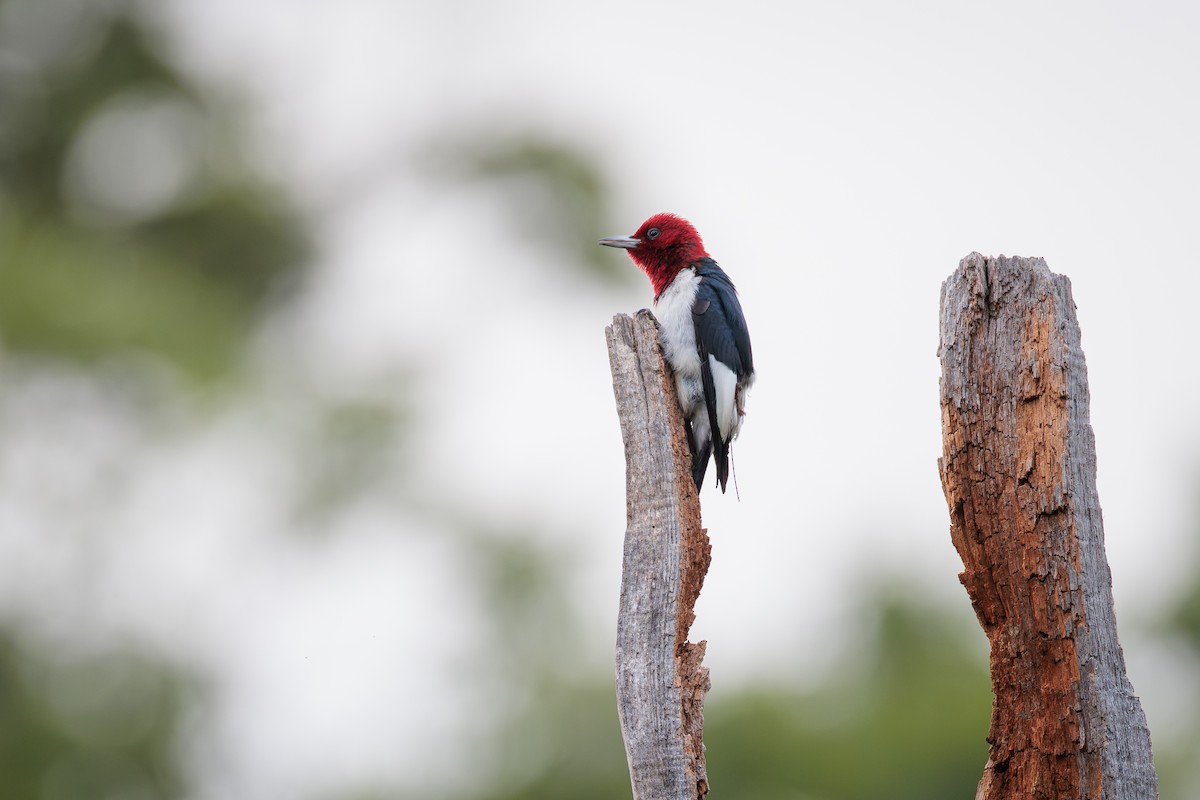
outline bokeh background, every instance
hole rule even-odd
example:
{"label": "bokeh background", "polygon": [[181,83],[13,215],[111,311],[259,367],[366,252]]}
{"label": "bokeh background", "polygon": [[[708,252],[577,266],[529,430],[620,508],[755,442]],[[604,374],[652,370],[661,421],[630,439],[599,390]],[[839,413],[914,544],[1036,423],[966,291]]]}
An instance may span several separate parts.
{"label": "bokeh background", "polygon": [[657,210],[687,215],[740,287],[760,370],[736,456],[738,494],[703,494],[715,556],[692,635],[710,641],[706,739],[714,798],[969,798],[984,765],[989,705],[985,644],[960,585],[938,478],[937,314],[940,283],[968,252],[1040,256],[1072,278],[1088,361],[1114,595],[1132,681],[1147,709],[1165,799],[1200,797],[1200,380],[1195,232],[1200,215],[1200,6],[1187,3],[605,3],[344,0],[0,0],[0,797],[25,799],[476,800],[627,797],[628,780],[612,695],[612,652],[624,517],[623,462],[602,330],[613,314],[649,305],[649,285],[621,254],[594,246],[597,236],[629,233]]}

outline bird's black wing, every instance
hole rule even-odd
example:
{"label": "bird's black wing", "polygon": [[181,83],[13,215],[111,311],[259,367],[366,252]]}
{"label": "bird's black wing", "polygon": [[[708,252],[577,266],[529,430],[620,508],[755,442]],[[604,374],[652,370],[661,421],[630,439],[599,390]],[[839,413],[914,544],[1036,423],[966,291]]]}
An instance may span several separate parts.
{"label": "bird's black wing", "polygon": [[[733,372],[740,383],[753,372],[751,345],[745,319],[733,284],[712,258],[703,258],[693,265],[700,280],[692,311],[707,413],[710,422],[714,459],[716,463],[718,482],[723,493],[728,479],[730,442],[722,436],[717,420],[715,386],[709,361],[710,354]],[[703,473],[701,469],[698,484],[702,481]]]}
{"label": "bird's black wing", "polygon": [[753,372],[753,361],[751,343],[745,318],[733,283],[720,267],[709,257],[695,262],[696,273],[700,280],[693,312],[698,347],[703,348],[732,370],[741,382]]}

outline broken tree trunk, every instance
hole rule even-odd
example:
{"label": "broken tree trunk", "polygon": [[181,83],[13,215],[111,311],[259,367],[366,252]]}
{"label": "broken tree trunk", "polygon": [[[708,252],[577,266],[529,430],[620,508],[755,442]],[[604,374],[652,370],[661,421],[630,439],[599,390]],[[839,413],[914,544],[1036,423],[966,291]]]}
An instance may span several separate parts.
{"label": "broken tree trunk", "polygon": [[989,641],[994,706],[988,739],[990,751],[976,800],[1090,798],[1156,798],[1157,786],[1145,716],[1129,682],[1118,638],[1095,479],[1096,464],[1086,371],[1069,279],[1052,273],[1042,259],[988,258],[972,252],[942,286],[940,318],[941,401],[944,450],[938,464],[951,517],[951,537],[965,567],[960,576]]}
{"label": "broken tree trunk", "polygon": [[706,642],[690,643],[686,640],[694,617],[693,609],[710,562],[710,543],[701,523],[698,495],[691,476],[691,459],[674,386],[662,359],[657,324],[649,311],[641,311],[635,319],[618,314],[606,330],[614,387],[627,464],[627,520],[617,636],[616,681],[618,708],[635,800],[698,800],[708,793],[702,737],[702,703],[709,686],[708,670],[701,665]]}

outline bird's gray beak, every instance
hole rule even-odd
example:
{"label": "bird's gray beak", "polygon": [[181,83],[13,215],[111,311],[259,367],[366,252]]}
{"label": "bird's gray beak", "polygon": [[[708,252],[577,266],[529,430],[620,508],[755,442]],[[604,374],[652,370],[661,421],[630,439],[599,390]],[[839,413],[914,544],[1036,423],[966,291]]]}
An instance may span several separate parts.
{"label": "bird's gray beak", "polygon": [[607,237],[599,239],[598,244],[605,246],[627,249],[632,249],[637,247],[642,242],[638,239],[633,237],[623,236]]}

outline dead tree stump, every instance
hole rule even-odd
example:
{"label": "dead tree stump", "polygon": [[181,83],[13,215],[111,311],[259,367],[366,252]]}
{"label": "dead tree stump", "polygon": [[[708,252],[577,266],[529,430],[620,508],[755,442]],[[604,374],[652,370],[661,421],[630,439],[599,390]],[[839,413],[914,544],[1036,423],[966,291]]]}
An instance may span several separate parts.
{"label": "dead tree stump", "polygon": [[976,800],[1019,798],[1122,800],[1158,797],[1146,719],[1129,681],[1117,633],[1096,481],[1096,463],[1086,370],[1069,279],[1052,273],[1042,259],[988,258],[972,252],[942,286],[940,320],[941,395],[943,454],[938,464],[951,518],[951,538],[965,565],[960,577],[989,641],[994,704],[988,740],[990,751]]}
{"label": "dead tree stump", "polygon": [[691,460],[673,380],[663,365],[657,323],[647,310],[632,318],[618,314],[606,332],[615,393],[627,464],[627,518],[616,652],[616,688],[619,714],[635,800],[700,800],[708,791],[702,737],[702,703],[709,686],[708,670],[701,665],[706,642],[690,643],[686,640],[694,617],[693,609],[710,562],[710,543],[701,523],[699,501],[691,473]]}

